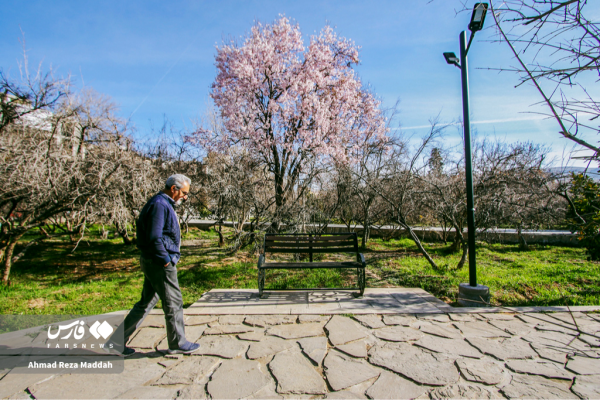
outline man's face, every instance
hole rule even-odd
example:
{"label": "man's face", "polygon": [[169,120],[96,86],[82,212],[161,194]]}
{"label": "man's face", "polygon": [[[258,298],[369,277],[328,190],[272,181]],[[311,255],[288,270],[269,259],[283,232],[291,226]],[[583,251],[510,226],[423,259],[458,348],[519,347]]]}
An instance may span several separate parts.
{"label": "man's face", "polygon": [[181,189],[177,189],[177,188],[174,184],[171,189],[173,194],[173,200],[175,201],[176,205],[180,205],[182,202],[188,198],[189,191],[190,189],[190,185],[186,183],[185,182],[183,186]]}

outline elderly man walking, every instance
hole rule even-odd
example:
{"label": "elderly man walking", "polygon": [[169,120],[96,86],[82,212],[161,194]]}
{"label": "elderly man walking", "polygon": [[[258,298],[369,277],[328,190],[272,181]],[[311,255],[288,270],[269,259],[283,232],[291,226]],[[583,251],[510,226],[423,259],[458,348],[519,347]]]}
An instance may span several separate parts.
{"label": "elderly man walking", "polygon": [[[160,298],[164,314],[169,348],[168,352],[172,354],[189,354],[199,349],[199,344],[187,341],[185,336],[183,314],[183,301],[178,282],[176,265],[180,258],[180,230],[178,218],[173,208],[187,198],[190,189],[191,181],[187,176],[176,174],[169,177],[166,181],[165,188],[150,199],[142,209],[137,222],[137,245],[141,252],[140,263],[141,269],[144,274],[144,282],[140,301],[136,303],[125,319],[124,324],[124,343],[126,344],[130,337],[154,307]],[[125,347],[123,352],[126,356],[135,353],[134,349]]]}

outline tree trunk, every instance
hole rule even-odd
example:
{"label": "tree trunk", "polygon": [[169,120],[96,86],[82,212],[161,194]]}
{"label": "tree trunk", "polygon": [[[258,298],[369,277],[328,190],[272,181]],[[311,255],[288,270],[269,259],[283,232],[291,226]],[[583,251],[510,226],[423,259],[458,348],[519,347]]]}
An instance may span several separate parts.
{"label": "tree trunk", "polygon": [[462,269],[466,261],[468,252],[468,242],[463,240],[462,249],[462,256],[458,264],[457,265],[456,269]]}
{"label": "tree trunk", "polygon": [[219,247],[223,247],[224,245],[224,239],[222,233],[222,226],[220,222],[219,224],[219,228],[218,232],[219,238]]}
{"label": "tree trunk", "polygon": [[104,224],[103,226],[102,224],[100,233],[103,240],[104,239],[108,239],[108,237],[109,231],[106,230]]}
{"label": "tree trunk", "polygon": [[527,243],[522,233],[522,228],[521,224],[518,224],[517,231],[518,231],[519,247],[520,250],[529,251],[529,248]]}
{"label": "tree trunk", "polygon": [[68,232],[72,232],[69,234],[69,238],[71,242],[71,243],[75,243],[78,241],[78,237],[72,233],[73,231],[73,227],[71,222],[68,217],[65,217],[65,221],[66,227]]}
{"label": "tree trunk", "polygon": [[280,227],[280,219],[284,208],[285,202],[285,195],[283,185],[283,175],[282,171],[277,171],[275,174],[275,212],[274,219],[271,225],[273,233],[279,233]]}
{"label": "tree trunk", "polygon": [[369,221],[364,221],[363,226],[362,242],[361,245],[363,250],[366,250],[368,239],[369,241],[370,235],[370,230]]}
{"label": "tree trunk", "polygon": [[122,226],[117,222],[116,221],[115,226],[116,230],[118,233],[122,238],[125,245],[130,245],[134,244],[134,241],[129,237],[126,226]]}
{"label": "tree trunk", "polygon": [[447,225],[445,219],[442,224],[442,239],[445,245],[446,243],[447,245],[447,233],[448,233],[447,229]]}
{"label": "tree trunk", "polygon": [[6,250],[8,246],[8,241],[6,242],[1,243],[0,252],[0,264],[3,264],[4,262],[4,256],[6,252]]}
{"label": "tree trunk", "polygon": [[428,253],[423,246],[417,235],[412,229],[411,227],[405,224],[400,224],[406,229],[407,229],[411,238],[415,243],[423,255],[430,264],[434,269],[439,269],[439,268],[435,262]]}
{"label": "tree trunk", "polygon": [[458,251],[461,247],[461,243],[463,243],[464,239],[462,234],[462,230],[458,229],[460,228],[455,227],[455,232],[452,244],[449,248],[449,252],[454,253]]}
{"label": "tree trunk", "polygon": [[12,259],[15,247],[18,241],[26,232],[23,232],[17,235],[10,238],[7,246],[4,253],[4,264],[3,283],[6,285],[10,285],[10,281],[9,278],[12,265]]}

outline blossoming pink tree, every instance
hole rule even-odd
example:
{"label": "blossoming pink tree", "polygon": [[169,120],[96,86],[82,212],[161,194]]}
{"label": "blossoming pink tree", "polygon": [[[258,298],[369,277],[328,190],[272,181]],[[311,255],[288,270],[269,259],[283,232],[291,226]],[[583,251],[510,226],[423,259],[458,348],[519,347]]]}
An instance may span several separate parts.
{"label": "blossoming pink tree", "polygon": [[276,209],[281,210],[298,189],[299,182],[309,183],[308,165],[321,167],[331,162],[347,163],[357,159],[363,147],[368,143],[378,142],[385,143],[386,137],[385,119],[378,100],[364,87],[351,66],[358,63],[358,47],[351,41],[337,36],[328,25],[316,36],[311,36],[309,46],[305,47],[299,27],[283,16],[271,25],[256,23],[241,45],[234,42],[217,47],[216,64],[218,72],[212,87],[211,96],[216,105],[225,129],[199,129],[192,137],[209,151],[225,152],[231,147],[242,146],[268,167],[273,176]]}

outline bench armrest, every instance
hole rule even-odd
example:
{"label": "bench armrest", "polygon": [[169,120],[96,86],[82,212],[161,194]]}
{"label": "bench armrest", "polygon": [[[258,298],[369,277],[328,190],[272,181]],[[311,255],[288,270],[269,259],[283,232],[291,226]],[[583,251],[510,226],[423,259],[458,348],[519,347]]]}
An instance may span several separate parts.
{"label": "bench armrest", "polygon": [[358,253],[357,261],[359,262],[364,266],[362,267],[366,267],[366,263],[364,255],[362,253]]}
{"label": "bench armrest", "polygon": [[257,267],[260,268],[261,268],[261,267],[264,263],[265,262],[265,258],[264,254],[260,254],[259,256],[258,263]]}

